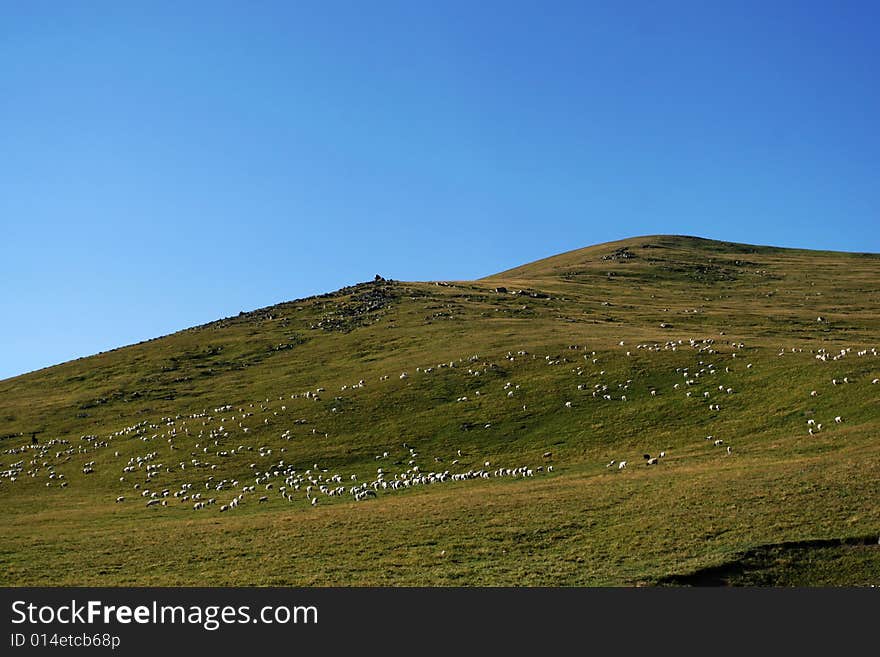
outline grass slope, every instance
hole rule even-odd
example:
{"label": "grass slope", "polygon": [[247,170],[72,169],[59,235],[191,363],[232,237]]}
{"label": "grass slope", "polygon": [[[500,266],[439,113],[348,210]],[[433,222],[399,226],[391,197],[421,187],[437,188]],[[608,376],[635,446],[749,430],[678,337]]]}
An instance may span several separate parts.
{"label": "grass slope", "polygon": [[[0,382],[0,489],[5,521],[0,529],[0,581],[5,585],[404,585],[880,584],[880,413],[880,351],[880,255],[793,250],[673,236],[649,236],[573,251],[477,281],[423,283],[377,281],[240,315]],[[463,473],[529,467],[534,477],[493,476],[378,491],[375,500],[318,492],[376,480],[379,467],[386,482],[434,472]],[[193,493],[218,502],[194,511]],[[667,453],[656,466],[646,466],[642,454]],[[167,503],[147,507],[146,489]],[[807,420],[824,425],[813,436]],[[220,511],[240,494],[240,506]]]}

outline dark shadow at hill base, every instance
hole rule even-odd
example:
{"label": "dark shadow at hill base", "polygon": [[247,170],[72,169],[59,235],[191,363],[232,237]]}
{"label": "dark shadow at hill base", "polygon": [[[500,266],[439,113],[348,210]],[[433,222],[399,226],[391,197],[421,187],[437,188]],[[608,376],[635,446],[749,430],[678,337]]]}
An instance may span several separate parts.
{"label": "dark shadow at hill base", "polygon": [[[656,581],[658,586],[688,586],[707,587],[730,586],[861,586],[880,585],[880,541],[876,534],[870,536],[794,541],[759,546],[745,552],[738,558],[719,565],[701,569],[690,573],[668,575]],[[859,574],[851,578],[858,581],[839,580],[841,575],[846,575],[848,568],[857,564],[862,566],[854,570]],[[816,569],[823,569],[836,577],[835,583],[823,583],[824,579]],[[864,581],[866,571],[865,566],[875,579],[871,581]]]}

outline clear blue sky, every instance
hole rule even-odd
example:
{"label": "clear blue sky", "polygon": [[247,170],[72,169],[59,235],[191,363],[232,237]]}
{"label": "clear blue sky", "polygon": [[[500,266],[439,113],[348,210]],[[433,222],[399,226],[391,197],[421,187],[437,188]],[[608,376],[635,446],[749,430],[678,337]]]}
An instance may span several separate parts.
{"label": "clear blue sky", "polygon": [[572,248],[640,234],[677,233],[761,244],[880,252],[880,51],[878,3],[784,1],[690,2],[269,2],[15,2],[0,0],[0,379],[248,310],[382,276],[406,280],[475,278]]}

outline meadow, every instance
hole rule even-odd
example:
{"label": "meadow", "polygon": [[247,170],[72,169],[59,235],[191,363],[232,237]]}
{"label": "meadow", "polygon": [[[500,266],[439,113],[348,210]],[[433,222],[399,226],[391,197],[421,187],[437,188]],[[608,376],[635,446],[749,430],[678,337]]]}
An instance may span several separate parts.
{"label": "meadow", "polygon": [[[796,250],[672,236],[647,236],[572,251],[476,281],[368,281],[328,294],[255,310],[159,338],[0,381],[0,498],[5,512],[0,534],[0,582],[5,586],[45,585],[236,586],[252,585],[583,586],[709,585],[859,586],[880,584],[880,284],[880,255]],[[373,489],[375,496],[356,501],[352,488]]]}

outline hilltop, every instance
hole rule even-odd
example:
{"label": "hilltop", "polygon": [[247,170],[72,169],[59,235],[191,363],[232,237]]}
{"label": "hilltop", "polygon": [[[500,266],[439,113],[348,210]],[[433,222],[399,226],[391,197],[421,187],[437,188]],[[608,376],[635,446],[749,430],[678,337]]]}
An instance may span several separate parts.
{"label": "hilltop", "polygon": [[[365,585],[608,585],[706,583],[811,584],[880,584],[880,509],[875,490],[880,468],[877,404],[880,399],[880,255],[782,249],[660,234],[581,248],[474,281],[406,282],[379,278],[319,296],[285,302],[0,382],[0,495],[7,505],[7,521],[0,531],[0,558],[7,585],[67,584],[112,585]],[[377,494],[366,498],[351,491],[364,485]]]}

